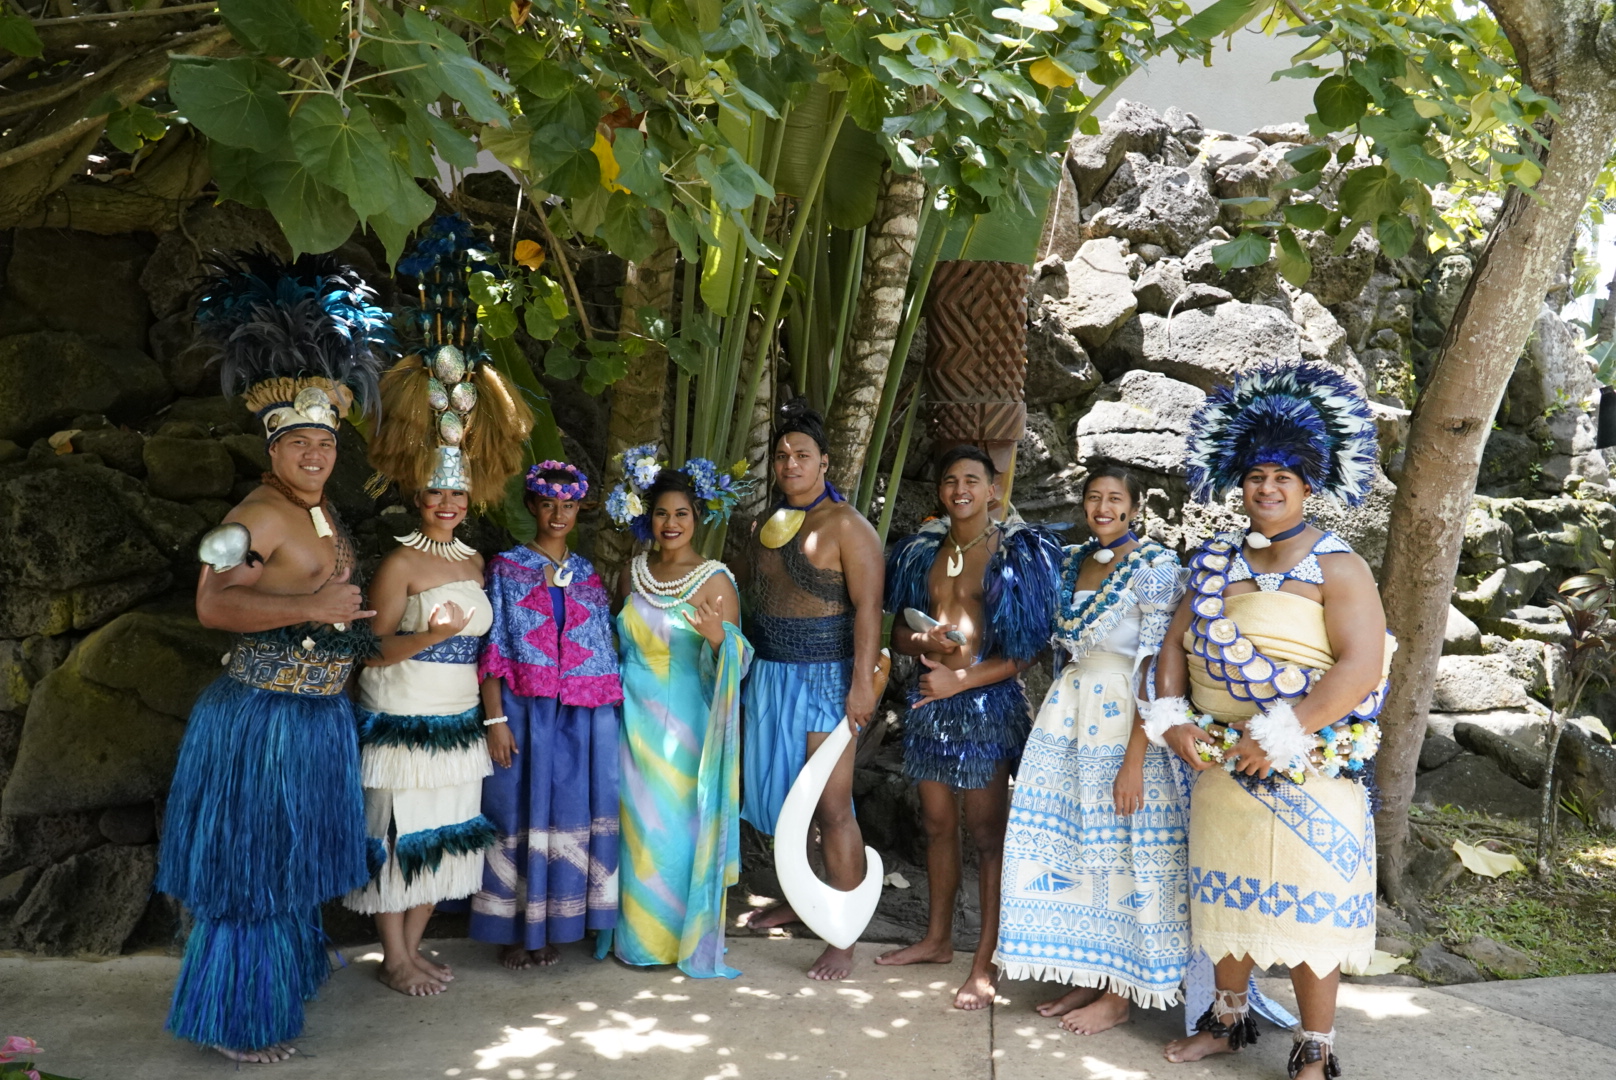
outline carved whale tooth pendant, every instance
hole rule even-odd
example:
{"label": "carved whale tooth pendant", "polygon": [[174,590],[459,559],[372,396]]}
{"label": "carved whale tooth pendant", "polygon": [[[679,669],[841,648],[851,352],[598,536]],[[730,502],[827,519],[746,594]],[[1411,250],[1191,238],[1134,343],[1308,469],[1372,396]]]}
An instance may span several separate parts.
{"label": "carved whale tooth pendant", "polygon": [[314,505],[309,511],[314,530],[318,538],[327,538],[333,536],[333,531],[321,507]]}
{"label": "carved whale tooth pendant", "polygon": [[945,569],[948,577],[953,578],[960,576],[964,568],[963,550],[956,545],[955,553],[948,556]]}

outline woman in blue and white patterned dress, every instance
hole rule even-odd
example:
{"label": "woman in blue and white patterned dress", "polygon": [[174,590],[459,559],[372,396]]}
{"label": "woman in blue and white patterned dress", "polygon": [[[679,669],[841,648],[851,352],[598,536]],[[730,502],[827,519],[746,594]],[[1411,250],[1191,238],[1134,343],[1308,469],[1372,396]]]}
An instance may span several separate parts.
{"label": "woman in blue and white patterned dress", "polygon": [[1131,531],[1142,509],[1139,482],[1122,466],[1104,461],[1092,467],[1084,484],[1083,505],[1092,540],[1065,549],[1054,644],[1070,656],[1041,706],[1016,778],[1005,848],[1000,933],[995,959],[1005,978],[1055,981],[1074,988],[1037,1008],[1076,1033],[1093,1034],[1127,1020],[1131,1004],[1163,1008],[1177,1002],[1192,946],[1187,911],[1187,788],[1178,780],[1172,755],[1147,743],[1134,703],[1142,685],[1141,670],[1158,650],[1183,589],[1179,560],[1170,550]]}

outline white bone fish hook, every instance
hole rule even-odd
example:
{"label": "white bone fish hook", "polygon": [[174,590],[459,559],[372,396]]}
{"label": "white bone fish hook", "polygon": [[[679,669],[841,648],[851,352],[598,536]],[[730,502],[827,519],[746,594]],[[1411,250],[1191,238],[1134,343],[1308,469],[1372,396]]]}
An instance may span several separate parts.
{"label": "white bone fish hook", "polygon": [[854,734],[845,717],[807,762],[784,800],[777,822],[775,840],[776,872],[786,899],[798,918],[829,944],[839,949],[853,946],[874,915],[881,893],[884,877],[884,863],[873,847],[865,846],[866,875],[854,890],[842,892],[819,879],[813,872],[807,859],[807,842],[813,814],[831,774]]}

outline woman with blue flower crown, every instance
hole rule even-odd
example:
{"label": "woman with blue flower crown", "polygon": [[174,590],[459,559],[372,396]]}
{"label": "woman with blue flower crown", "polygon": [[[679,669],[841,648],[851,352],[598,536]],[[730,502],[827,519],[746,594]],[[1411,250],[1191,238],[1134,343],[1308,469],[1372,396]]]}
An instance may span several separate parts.
{"label": "woman with blue flower crown", "polygon": [[698,525],[725,521],[741,496],[735,480],[706,459],[693,459],[677,470],[663,467],[651,445],[625,451],[622,482],[607,500],[612,519],[654,550],[637,554],[621,576],[617,592],[623,604],[617,617],[624,689],[621,808],[622,837],[621,912],[615,941],[618,958],[635,966],[675,964],[690,977],[738,976],[724,961],[725,896],[739,876],[739,688],[753,651],[741,631],[737,587],[724,563],[700,557],[693,544]]}
{"label": "woman with blue flower crown", "polygon": [[1041,706],[1017,774],[1006,841],[997,961],[1005,977],[1066,983],[1074,989],[1037,1007],[1076,1033],[1093,1034],[1127,1020],[1132,1004],[1161,1008],[1176,1002],[1190,952],[1186,902],[1188,809],[1169,754],[1148,744],[1136,712],[1141,667],[1155,657],[1182,590],[1180,565],[1174,553],[1133,531],[1142,509],[1142,489],[1132,474],[1118,463],[1091,463],[1081,494],[1091,539],[1064,551],[1054,642],[1069,658]]}

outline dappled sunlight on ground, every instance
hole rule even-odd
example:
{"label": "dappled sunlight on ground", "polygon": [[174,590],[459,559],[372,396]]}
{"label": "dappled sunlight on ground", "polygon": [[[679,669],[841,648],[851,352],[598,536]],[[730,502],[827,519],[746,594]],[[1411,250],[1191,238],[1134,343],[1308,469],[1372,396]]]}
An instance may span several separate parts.
{"label": "dappled sunlight on ground", "polygon": [[[417,1000],[385,990],[375,979],[380,960],[372,945],[353,950],[310,1011],[298,1058],[263,1075],[343,1080],[902,1080],[1186,1080],[1282,1076],[1289,1037],[1267,1025],[1257,1047],[1190,1066],[1166,1064],[1160,1047],[1183,1031],[1182,1012],[1136,1012],[1130,1022],[1096,1037],[1078,1036],[1033,1011],[1058,988],[1027,983],[1004,983],[994,1009],[964,1014],[949,1005],[969,966],[965,957],[946,967],[878,968],[873,947],[861,947],[853,978],[843,983],[815,983],[804,974],[821,947],[814,941],[757,938],[734,941],[728,959],[745,973],[734,981],[689,979],[674,969],[639,970],[588,958],[581,946],[567,946],[557,967],[510,973],[496,964],[493,948],[462,941],[431,941],[434,959],[452,964],[458,977],[446,994]],[[0,958],[0,1017],[52,1049],[51,1070],[86,1080],[180,1080],[202,1076],[241,1080],[231,1065],[214,1054],[176,1042],[160,1031],[177,964],[171,957],[143,956],[98,963]],[[1352,1080],[1403,1080],[1417,1061],[1421,1080],[1580,1076],[1609,1049],[1458,996],[1422,987],[1343,985],[1337,1022],[1343,1061]],[[1616,1006],[1616,979],[1575,992],[1606,1015]],[[1293,1006],[1287,982],[1268,979],[1264,991]]]}

